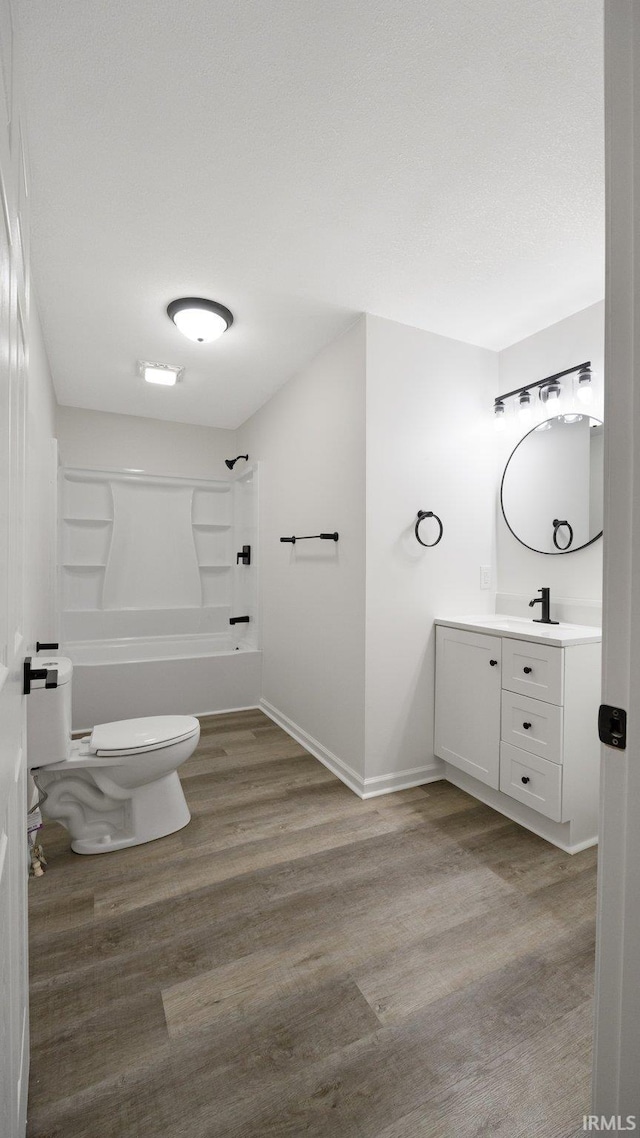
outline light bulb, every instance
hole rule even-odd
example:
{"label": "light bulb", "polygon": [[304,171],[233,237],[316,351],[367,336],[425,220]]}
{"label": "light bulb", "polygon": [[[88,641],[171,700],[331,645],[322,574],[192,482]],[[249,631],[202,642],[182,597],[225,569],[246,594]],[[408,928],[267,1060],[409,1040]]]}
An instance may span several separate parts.
{"label": "light bulb", "polygon": [[505,405],[501,400],[497,400],[494,405],[494,424],[496,430],[501,431],[505,429],[506,425],[506,410]]}
{"label": "light bulb", "polygon": [[592,378],[590,369],[584,369],[579,373],[575,392],[576,397],[582,404],[586,405],[592,402],[593,398],[593,393]]}
{"label": "light bulb", "polygon": [[522,391],[519,396],[518,403],[518,417],[521,422],[526,423],[531,419],[533,410],[532,402],[530,394],[528,391]]}
{"label": "light bulb", "polygon": [[540,389],[543,402],[556,404],[559,402],[561,395],[561,388],[559,383],[553,382]]}

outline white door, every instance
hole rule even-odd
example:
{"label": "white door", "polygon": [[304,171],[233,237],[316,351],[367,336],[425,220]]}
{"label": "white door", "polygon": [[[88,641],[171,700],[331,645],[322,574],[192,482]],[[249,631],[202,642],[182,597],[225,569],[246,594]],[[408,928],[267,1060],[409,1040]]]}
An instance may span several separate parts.
{"label": "white door", "polygon": [[26,918],[26,781],[22,668],[24,653],[24,509],[25,401],[27,357],[28,285],[25,278],[26,193],[20,124],[12,114],[13,86],[11,19],[7,0],[0,0],[0,41],[2,45],[0,88],[0,597],[0,1134],[5,1138],[17,1138],[25,1133],[28,1065],[27,939]]}
{"label": "white door", "polygon": [[629,717],[627,750],[603,747],[596,1006],[596,1034],[593,1111],[601,1115],[635,1115],[640,1131],[640,4],[635,0],[607,0],[605,7],[605,99],[607,159],[607,267],[605,465],[603,702],[627,710]]}
{"label": "white door", "polygon": [[501,638],[438,626],[436,632],[435,755],[497,790],[499,784],[499,771],[501,672]]}

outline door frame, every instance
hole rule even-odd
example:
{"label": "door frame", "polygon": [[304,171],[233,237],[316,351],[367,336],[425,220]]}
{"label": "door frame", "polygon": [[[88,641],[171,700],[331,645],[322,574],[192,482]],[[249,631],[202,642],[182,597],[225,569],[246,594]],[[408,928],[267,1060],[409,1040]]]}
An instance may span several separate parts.
{"label": "door frame", "polygon": [[607,217],[606,227],[605,446],[605,504],[603,614],[603,702],[625,708],[629,714],[627,748],[622,751],[602,747],[600,848],[598,892],[595,1039],[593,1093],[593,1112],[607,1116],[635,1114],[640,1125],[640,426],[640,303],[640,187],[640,7],[635,0],[605,0],[605,122]]}

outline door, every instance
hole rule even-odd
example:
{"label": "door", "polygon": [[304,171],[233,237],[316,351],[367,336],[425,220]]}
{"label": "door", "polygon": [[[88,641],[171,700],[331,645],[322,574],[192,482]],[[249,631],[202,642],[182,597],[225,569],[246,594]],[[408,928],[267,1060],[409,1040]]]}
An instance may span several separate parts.
{"label": "door", "polygon": [[640,1126],[640,327],[640,95],[640,7],[635,0],[609,0],[605,5],[605,100],[607,168],[607,235],[604,582],[603,702],[625,708],[629,714],[627,749],[602,748],[595,1055],[593,1112],[605,1115],[635,1115]]}
{"label": "door", "polygon": [[497,790],[499,784],[500,707],[501,691],[501,638],[437,626],[436,647],[435,755]]}
{"label": "door", "polygon": [[25,400],[27,359],[28,297],[23,243],[26,238],[26,189],[20,124],[12,110],[13,85],[11,18],[7,0],[0,0],[0,41],[2,45],[0,85],[0,1134],[5,1138],[19,1138],[25,1130],[28,1065],[27,946],[26,911],[27,864],[26,849],[26,782],[22,665],[25,648],[24,635]]}

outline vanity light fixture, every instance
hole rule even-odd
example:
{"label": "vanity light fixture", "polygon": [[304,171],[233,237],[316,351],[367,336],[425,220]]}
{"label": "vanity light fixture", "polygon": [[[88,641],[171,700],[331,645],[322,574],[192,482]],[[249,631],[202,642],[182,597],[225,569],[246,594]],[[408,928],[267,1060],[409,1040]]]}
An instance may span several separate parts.
{"label": "vanity light fixture", "polygon": [[497,399],[494,404],[495,428],[501,430],[506,426],[505,414],[506,410],[504,402],[500,399]]}
{"label": "vanity light fixture", "polygon": [[565,377],[578,373],[577,397],[586,402],[591,397],[591,362],[587,361],[545,378],[520,387],[499,396],[494,400],[494,410],[497,421],[504,423],[504,416],[506,409],[506,401],[517,396],[520,411],[526,411],[533,408],[530,392],[537,390],[539,398],[543,403],[557,402],[561,397],[563,388],[560,381]]}
{"label": "vanity light fixture", "polygon": [[185,369],[183,367],[145,361],[138,361],[137,369],[138,373],[146,382],[156,384],[167,386],[172,386],[183,379]]}
{"label": "vanity light fixture", "polygon": [[233,316],[229,309],[215,301],[196,297],[186,297],[172,301],[167,308],[167,314],[181,332],[189,339],[198,343],[209,343],[219,338],[233,323]]}

